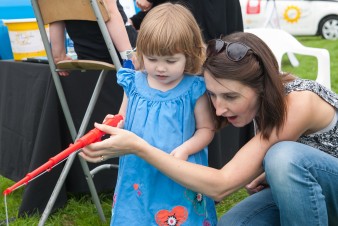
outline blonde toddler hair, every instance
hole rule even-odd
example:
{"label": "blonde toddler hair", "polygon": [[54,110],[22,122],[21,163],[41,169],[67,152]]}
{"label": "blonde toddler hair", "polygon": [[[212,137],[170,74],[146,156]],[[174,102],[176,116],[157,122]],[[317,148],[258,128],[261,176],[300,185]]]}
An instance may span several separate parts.
{"label": "blonde toddler hair", "polygon": [[205,47],[200,28],[199,27],[195,19],[190,11],[181,4],[165,3],[157,6],[150,10],[150,11],[142,21],[137,40],[137,56],[142,68],[144,66],[143,55],[152,56],[164,56],[173,55],[179,53],[183,53],[187,59],[185,69],[185,73],[192,74],[197,74],[201,72],[201,68],[205,58]]}

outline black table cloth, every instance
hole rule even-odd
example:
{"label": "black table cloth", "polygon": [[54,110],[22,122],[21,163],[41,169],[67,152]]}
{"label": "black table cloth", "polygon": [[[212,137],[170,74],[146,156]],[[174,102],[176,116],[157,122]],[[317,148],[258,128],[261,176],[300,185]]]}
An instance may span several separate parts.
{"label": "black table cloth", "polygon": [[[44,64],[4,61],[0,61],[0,175],[15,181],[22,179],[27,173],[35,169],[66,148],[72,143],[71,137],[62,112],[48,65]],[[83,117],[100,71],[91,72],[74,72],[68,77],[62,77],[61,79],[74,122],[76,128],[79,129]],[[47,173],[29,183],[25,188],[19,214],[31,214],[37,210],[42,213],[47,203],[62,170],[64,164],[60,164]],[[107,76],[90,121],[87,130],[92,130],[94,121],[101,122],[108,113],[117,113],[122,99],[123,90],[116,83],[115,72],[110,72]],[[54,209],[63,206],[67,200],[67,192],[88,193],[89,189],[79,161],[77,157],[72,166],[65,183],[54,205]],[[115,185],[117,170],[104,170],[95,175],[94,181],[98,191],[112,191]],[[111,159],[104,163],[117,163],[119,159]],[[98,164],[89,164],[90,170]]]}

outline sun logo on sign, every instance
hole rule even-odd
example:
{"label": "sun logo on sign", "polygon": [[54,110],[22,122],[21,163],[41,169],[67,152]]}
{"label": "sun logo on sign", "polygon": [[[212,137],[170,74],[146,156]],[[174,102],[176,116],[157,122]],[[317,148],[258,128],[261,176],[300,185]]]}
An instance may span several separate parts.
{"label": "sun logo on sign", "polygon": [[285,11],[284,14],[284,18],[287,22],[292,23],[297,23],[301,16],[301,11],[299,7],[295,6],[288,6]]}

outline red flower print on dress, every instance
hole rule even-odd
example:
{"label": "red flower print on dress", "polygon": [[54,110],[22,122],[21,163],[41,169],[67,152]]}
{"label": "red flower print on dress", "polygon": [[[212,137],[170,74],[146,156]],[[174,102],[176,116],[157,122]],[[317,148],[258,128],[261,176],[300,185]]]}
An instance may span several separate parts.
{"label": "red flower print on dress", "polygon": [[155,215],[156,223],[160,226],[179,226],[181,225],[187,220],[188,216],[188,212],[185,207],[181,206],[177,206],[173,208],[172,211],[165,210],[161,210]]}
{"label": "red flower print on dress", "polygon": [[141,196],[142,193],[140,189],[139,188],[139,184],[135,184],[137,183],[133,184],[133,187],[135,191],[136,191],[138,196]]}

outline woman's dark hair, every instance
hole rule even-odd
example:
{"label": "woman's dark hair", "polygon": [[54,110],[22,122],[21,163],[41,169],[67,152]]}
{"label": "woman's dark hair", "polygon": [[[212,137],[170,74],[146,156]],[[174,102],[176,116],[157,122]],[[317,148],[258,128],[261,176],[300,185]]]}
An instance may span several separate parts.
{"label": "woman's dark hair", "polygon": [[[222,38],[227,44],[235,42],[238,42],[243,44],[250,48],[242,60],[236,61],[229,60],[224,47],[219,53],[213,54],[209,54],[203,66],[203,70],[209,72],[215,79],[227,79],[237,81],[244,85],[253,88],[256,92],[258,96],[258,104],[260,104],[255,120],[260,131],[264,139],[269,139],[271,133],[274,128],[276,128],[277,134],[284,124],[286,117],[287,108],[286,103],[283,82],[288,81],[293,79],[291,75],[282,73],[279,70],[278,64],[270,48],[259,38],[253,34],[242,32],[237,32]],[[227,124],[228,124],[227,119],[223,117],[216,117],[217,127],[220,128]],[[209,48],[213,48],[215,46],[209,46]]]}

